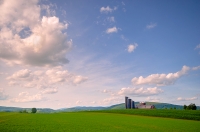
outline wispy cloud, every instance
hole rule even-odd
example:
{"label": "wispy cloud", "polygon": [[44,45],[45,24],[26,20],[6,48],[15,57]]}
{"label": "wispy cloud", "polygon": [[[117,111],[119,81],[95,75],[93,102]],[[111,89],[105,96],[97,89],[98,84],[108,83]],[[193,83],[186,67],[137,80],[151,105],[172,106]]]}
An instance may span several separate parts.
{"label": "wispy cloud", "polygon": [[58,92],[59,91],[55,88],[53,89],[47,89],[40,92],[43,94],[53,94]]}
{"label": "wispy cloud", "polygon": [[116,96],[113,96],[108,98],[102,99],[104,100],[100,103],[107,105],[105,104],[109,105],[107,104],[119,103],[121,100],[121,98]]}
{"label": "wispy cloud", "polygon": [[[196,49],[200,49],[200,44],[196,46],[195,49],[196,51]],[[199,53],[200,55],[200,50]]]}
{"label": "wispy cloud", "polygon": [[18,97],[10,99],[11,102],[18,102],[16,103],[22,102],[20,103],[29,102],[34,102],[43,101],[46,99],[41,95],[43,94],[40,94],[30,95],[29,92],[23,92],[19,93]]}
{"label": "wispy cloud", "polygon": [[155,102],[159,102],[161,99],[157,97],[147,97],[146,100],[148,101]]}
{"label": "wispy cloud", "polygon": [[186,101],[197,100],[199,98],[195,97],[187,98],[178,97],[177,100],[180,101]]}
{"label": "wispy cloud", "polygon": [[111,27],[113,28],[108,28],[106,31],[107,34],[114,33],[118,32],[118,29],[115,27]]}
{"label": "wispy cloud", "polygon": [[108,6],[106,7],[101,7],[100,10],[101,13],[109,13],[110,11],[110,13],[114,11],[115,10],[117,10],[117,7],[111,8]]}
{"label": "wispy cloud", "polygon": [[[9,80],[9,85],[20,85],[21,87],[30,88],[46,89],[51,88],[49,89],[54,89],[54,93],[55,91],[55,85],[63,83],[74,85],[77,85],[82,83],[88,80],[88,78],[83,76],[77,75],[74,74],[62,69],[61,67],[54,67],[54,68],[46,70],[47,71],[33,71],[26,69],[20,70],[16,72],[10,76],[5,79]],[[46,93],[51,92],[47,90]]]}
{"label": "wispy cloud", "polygon": [[200,49],[200,44],[196,46],[195,49]]}
{"label": "wispy cloud", "polygon": [[147,29],[151,29],[156,27],[158,25],[155,23],[150,23],[152,24],[148,24],[146,27]]}
{"label": "wispy cloud", "polygon": [[109,17],[106,19],[110,22],[115,22],[115,18],[112,16],[113,17]]}
{"label": "wispy cloud", "polygon": [[200,68],[200,66],[196,66],[198,67],[193,67],[192,70],[199,70]]}

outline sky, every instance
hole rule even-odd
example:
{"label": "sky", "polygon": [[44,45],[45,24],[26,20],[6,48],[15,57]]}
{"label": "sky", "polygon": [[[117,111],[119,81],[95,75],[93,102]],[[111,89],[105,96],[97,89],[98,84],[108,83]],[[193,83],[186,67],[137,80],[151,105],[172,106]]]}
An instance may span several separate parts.
{"label": "sky", "polygon": [[77,106],[108,106],[125,102],[123,97],[127,96],[131,98],[135,101],[144,102],[162,102],[181,105],[194,103],[200,107],[200,1],[198,0],[134,0],[63,0],[20,0],[16,1],[8,0],[0,0],[0,106],[8,106],[28,108],[34,107],[39,108],[51,108],[53,109],[66,108]]}

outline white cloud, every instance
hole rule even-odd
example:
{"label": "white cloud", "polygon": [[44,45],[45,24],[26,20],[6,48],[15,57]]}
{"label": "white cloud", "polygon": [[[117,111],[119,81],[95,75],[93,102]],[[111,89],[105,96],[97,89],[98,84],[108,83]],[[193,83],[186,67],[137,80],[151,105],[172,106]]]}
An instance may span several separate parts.
{"label": "white cloud", "polygon": [[179,71],[175,73],[161,74],[152,74],[146,77],[141,76],[137,78],[138,77],[134,77],[131,81],[134,85],[140,85],[144,84],[153,85],[162,86],[174,84],[176,80],[183,76],[183,75],[187,74],[187,73],[190,69],[190,68],[186,66],[182,66],[184,67]]}
{"label": "white cloud", "polygon": [[0,100],[6,100],[8,97],[8,95],[6,95],[3,88],[0,88]]}
{"label": "white cloud", "polygon": [[21,102],[36,102],[45,100],[45,99],[42,95],[42,94],[29,95],[29,93],[27,92],[22,92],[20,93],[19,93],[18,97],[14,98],[9,101],[14,102],[18,102],[16,103]]}
{"label": "white cloud", "polygon": [[[62,65],[70,62],[65,58],[66,54],[70,49],[72,45],[72,40],[68,41],[66,33],[63,33],[63,30],[66,29],[66,24],[61,23],[58,18],[54,16],[50,17],[43,16],[42,18],[40,15],[40,7],[37,0],[32,0],[28,1],[24,0],[14,1],[5,0],[0,6],[2,10],[0,17],[0,35],[1,33],[0,40],[0,59],[11,65],[16,64],[20,64],[42,66]],[[29,32],[27,34],[22,32]],[[22,34],[26,36],[24,38]]]}
{"label": "white cloud", "polygon": [[186,101],[197,100],[199,98],[195,97],[187,98],[178,97],[177,100],[180,101]]}
{"label": "white cloud", "polygon": [[148,29],[150,29],[154,28],[158,25],[156,23],[152,23],[148,25],[145,27]]}
{"label": "white cloud", "polygon": [[55,10],[54,10],[50,8],[56,6],[52,4],[48,5],[41,5],[41,9],[46,11],[46,15],[49,16],[55,16],[56,14]]}
{"label": "white cloud", "polygon": [[47,89],[43,91],[40,92],[43,94],[53,94],[58,92],[59,91],[55,88],[53,89]]}
{"label": "white cloud", "polygon": [[0,75],[6,75],[8,73],[2,72],[0,72]]}
{"label": "white cloud", "polygon": [[78,101],[77,99],[76,104],[81,104],[83,102],[79,100]]}
{"label": "white cloud", "polygon": [[139,44],[136,43],[128,45],[128,52],[130,53],[133,52],[137,47],[138,45]]}
{"label": "white cloud", "polygon": [[121,88],[121,89],[118,93],[117,91],[117,95],[125,95],[140,96],[145,96],[156,95],[163,92],[163,90],[159,88],[155,87],[151,88],[142,88],[144,87],[138,88],[131,88],[127,87],[129,88]]}
{"label": "white cloud", "polygon": [[113,17],[108,17],[107,20],[111,22],[115,22],[115,18],[112,16]]}
{"label": "white cloud", "polygon": [[77,85],[82,83],[88,80],[88,78],[83,76],[77,75],[74,74],[62,69],[61,67],[55,67],[51,69],[49,69],[43,72],[41,71],[33,71],[26,69],[20,70],[16,72],[12,75],[6,78],[8,81],[9,79],[9,85],[18,85],[22,87],[29,88],[47,89],[48,88],[54,89],[55,86],[53,85],[60,84],[64,84],[62,83],[73,85]]}
{"label": "white cloud", "polygon": [[199,70],[200,68],[200,66],[196,66],[198,67],[193,67],[192,70]]}
{"label": "white cloud", "polygon": [[109,13],[110,11],[110,13],[115,10],[117,10],[117,7],[114,7],[113,9],[108,6],[106,7],[101,7],[100,10],[101,13]]}
{"label": "white cloud", "polygon": [[16,28],[17,31],[22,30],[20,29],[24,26],[31,26],[31,27],[35,25],[39,19],[40,15],[40,10],[41,10],[39,6],[37,5],[38,1],[39,0],[28,0],[30,1],[24,0],[20,0],[16,1],[10,0],[3,0],[5,1],[1,1],[0,6],[1,11],[0,16],[0,26],[6,26],[10,24],[11,28]]}
{"label": "white cloud", "polygon": [[75,76],[73,82],[75,84],[79,84],[88,80],[88,77],[79,76]]}
{"label": "white cloud", "polygon": [[97,102],[96,101],[92,101],[91,104],[96,104]]}
{"label": "white cloud", "polygon": [[108,98],[103,99],[102,104],[106,104],[119,103],[121,99],[120,97],[113,96]]}
{"label": "white cloud", "polygon": [[6,79],[10,80],[22,79],[29,78],[31,75],[31,71],[27,69],[22,69],[24,70],[21,70],[15,73],[11,76]]}
{"label": "white cloud", "polygon": [[11,86],[16,86],[20,84],[15,81],[9,81],[8,85]]}
{"label": "white cloud", "polygon": [[200,44],[196,46],[195,49],[200,49]]}
{"label": "white cloud", "polygon": [[107,34],[112,33],[118,32],[118,29],[115,27],[111,28],[108,28],[106,31]]}
{"label": "white cloud", "polygon": [[148,101],[155,102],[159,102],[160,100],[160,98],[154,97],[147,97],[146,100]]}
{"label": "white cloud", "polygon": [[110,93],[112,91],[105,89],[101,92],[104,93]]}

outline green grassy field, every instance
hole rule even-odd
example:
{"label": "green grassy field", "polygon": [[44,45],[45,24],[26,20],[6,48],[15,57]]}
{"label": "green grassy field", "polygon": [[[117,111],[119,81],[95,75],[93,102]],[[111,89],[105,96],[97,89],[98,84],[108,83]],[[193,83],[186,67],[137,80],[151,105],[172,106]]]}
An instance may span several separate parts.
{"label": "green grassy field", "polygon": [[167,131],[184,132],[195,131],[195,132],[200,130],[200,122],[198,121],[189,120],[173,119],[167,118],[153,117],[133,115],[124,114],[110,113],[86,112],[72,112],[68,113],[54,113],[50,114],[38,113],[34,114],[26,113],[0,113],[0,132],[6,132],[8,131],[13,132],[17,131],[21,132],[26,131],[46,131],[50,132],[54,131],[57,132],[61,131],[68,132],[66,131],[75,132],[95,132],[99,131],[103,132],[110,131],[120,132],[125,131],[131,132],[136,131]]}
{"label": "green grassy field", "polygon": [[104,110],[94,111],[92,112],[111,113],[125,114],[136,115],[150,116],[157,117],[163,117],[179,119],[196,120],[200,121],[200,110],[175,110],[171,109],[173,110],[157,109],[123,109],[125,110],[118,109],[114,109],[112,110]]}

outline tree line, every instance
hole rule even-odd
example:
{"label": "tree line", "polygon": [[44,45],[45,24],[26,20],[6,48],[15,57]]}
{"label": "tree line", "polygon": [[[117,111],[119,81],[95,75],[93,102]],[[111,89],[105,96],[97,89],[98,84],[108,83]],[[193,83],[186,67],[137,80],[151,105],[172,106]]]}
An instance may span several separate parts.
{"label": "tree line", "polygon": [[[36,113],[37,111],[37,109],[36,108],[32,108],[31,111],[31,113]],[[22,113],[28,113],[28,111],[26,110],[22,110],[18,112]]]}
{"label": "tree line", "polygon": [[195,104],[191,103],[191,104],[187,106],[188,105],[184,105],[183,108],[186,110],[196,110],[197,108]]}

